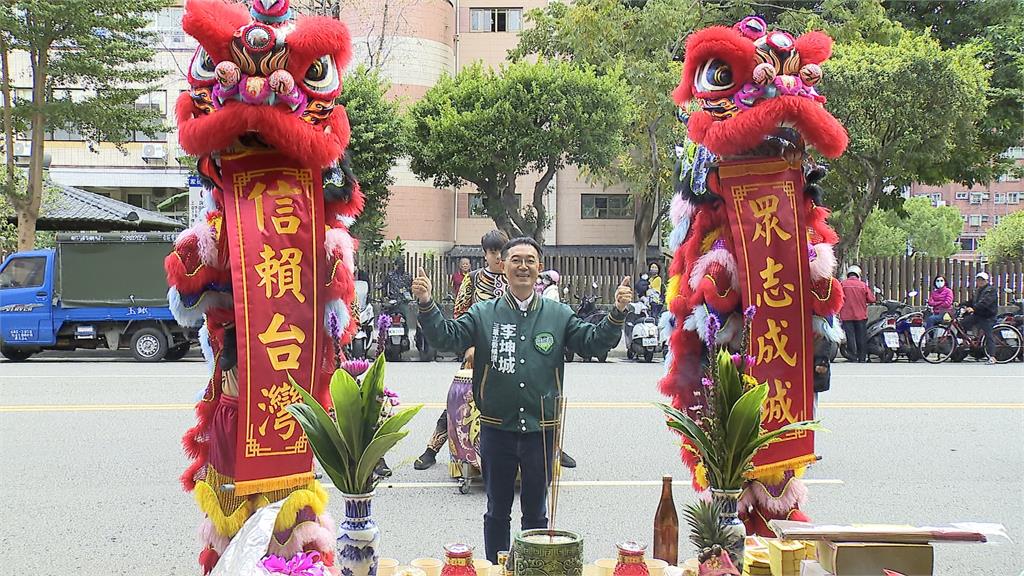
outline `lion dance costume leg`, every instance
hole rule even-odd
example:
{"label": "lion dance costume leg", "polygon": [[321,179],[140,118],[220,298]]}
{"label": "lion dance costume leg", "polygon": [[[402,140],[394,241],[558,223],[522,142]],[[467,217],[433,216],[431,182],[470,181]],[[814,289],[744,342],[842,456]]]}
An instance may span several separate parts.
{"label": "lion dance costume leg", "polygon": [[[805,141],[826,157],[839,157],[849,141],[843,126],[822,107],[825,100],[815,89],[822,76],[820,64],[830,56],[832,39],[816,31],[798,37],[770,28],[758,17],[748,17],[732,27],[713,27],[697,31],[687,39],[682,80],[672,96],[685,111],[680,117],[687,125],[689,140],[679,163],[670,215],[674,227],[669,240],[674,254],[666,296],[674,322],[666,374],[659,386],[676,408],[693,415],[702,401],[702,362],[707,345],[726,345],[738,352],[744,311],[757,306],[747,353],[753,357],[752,375],[771,386],[763,424],[768,429],[813,417],[813,382],[816,368],[827,377],[827,361],[819,351],[837,343],[842,337],[835,316],[842,304],[842,291],[834,275],[837,236],[826,222],[829,211],[822,205],[821,191],[815,183],[825,174],[805,151]],[[800,509],[807,492],[799,478],[807,465],[815,460],[812,434],[799,437],[781,439],[759,453],[741,499],[741,515],[749,533],[770,534],[766,523],[772,519],[806,520]],[[708,489],[706,473],[694,447],[684,443],[680,455],[693,474],[693,485],[699,492]],[[720,326],[714,343],[707,341],[709,316],[715,316]]]}
{"label": "lion dance costume leg", "polygon": [[225,0],[188,0],[182,27],[200,43],[187,73],[191,89],[178,98],[176,109],[181,147],[196,158],[206,189],[203,217],[180,235],[165,262],[171,305],[180,324],[202,325],[203,348],[213,377],[196,407],[197,424],[183,437],[184,448],[192,463],[180,478],[185,489],[193,492],[202,513],[200,565],[209,574],[233,537],[256,509],[283,499],[268,552],[288,559],[301,551],[318,551],[327,565],[333,565],[335,527],[326,511],[327,494],[313,476],[312,453],[300,427],[283,408],[300,400],[289,383],[289,376],[329,406],[328,381],[356,327],[349,311],[354,297],[353,262],[355,242],[347,230],[362,209],[363,197],[343,155],[351,132],[344,109],[333,102],[341,90],[341,74],[351,55],[349,32],[342,23],[328,18],[294,18],[287,0],[254,0],[251,7]]}

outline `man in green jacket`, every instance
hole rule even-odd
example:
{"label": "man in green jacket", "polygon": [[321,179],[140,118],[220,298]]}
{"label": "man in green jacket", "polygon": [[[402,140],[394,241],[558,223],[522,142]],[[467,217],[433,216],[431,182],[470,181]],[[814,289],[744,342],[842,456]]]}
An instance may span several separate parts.
{"label": "man in green jacket", "polygon": [[428,341],[439,350],[461,350],[474,345],[476,349],[473,377],[473,395],[481,415],[480,456],[488,503],[484,521],[484,538],[487,559],[496,563],[498,551],[509,550],[512,506],[517,472],[521,478],[522,529],[547,528],[546,496],[553,466],[555,429],[559,426],[559,408],[564,370],[564,345],[590,357],[602,355],[619,342],[627,305],[633,300],[629,277],[624,278],[615,295],[615,309],[596,327],[579,319],[567,305],[537,296],[533,288],[541,269],[541,246],[531,238],[514,238],[502,250],[508,289],[503,297],[477,303],[456,320],[445,320],[432,298],[430,281],[421,269],[411,286],[419,305],[420,326]]}

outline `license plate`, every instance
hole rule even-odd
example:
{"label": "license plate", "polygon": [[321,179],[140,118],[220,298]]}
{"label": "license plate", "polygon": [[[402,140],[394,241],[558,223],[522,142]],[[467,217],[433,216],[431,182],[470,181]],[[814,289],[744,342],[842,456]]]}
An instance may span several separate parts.
{"label": "license plate", "polygon": [[390,327],[388,330],[388,336],[401,336],[405,334],[405,329],[402,327]]}
{"label": "license plate", "polygon": [[924,327],[911,327],[910,331],[913,342],[919,342],[925,331]]}
{"label": "license plate", "polygon": [[884,332],[883,335],[886,346],[892,349],[899,349],[899,341],[898,334],[894,332]]}
{"label": "license plate", "polygon": [[642,345],[645,347],[652,346],[656,346],[657,344],[657,338],[643,338],[642,341]]}
{"label": "license plate", "polygon": [[1017,340],[1017,333],[1012,330],[1004,329],[1001,332],[1002,337],[1006,339],[1012,339]]}

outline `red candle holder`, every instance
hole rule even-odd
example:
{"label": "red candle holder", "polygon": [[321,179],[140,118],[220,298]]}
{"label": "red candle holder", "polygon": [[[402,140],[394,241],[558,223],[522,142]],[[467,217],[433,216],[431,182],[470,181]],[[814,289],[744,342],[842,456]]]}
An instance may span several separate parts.
{"label": "red candle holder", "polygon": [[649,576],[649,572],[644,558],[646,545],[633,541],[628,541],[617,544],[618,556],[617,564],[613,572],[613,576]]}
{"label": "red candle holder", "polygon": [[465,544],[457,543],[445,545],[445,564],[442,569],[441,576],[477,576],[473,564],[473,548]]}

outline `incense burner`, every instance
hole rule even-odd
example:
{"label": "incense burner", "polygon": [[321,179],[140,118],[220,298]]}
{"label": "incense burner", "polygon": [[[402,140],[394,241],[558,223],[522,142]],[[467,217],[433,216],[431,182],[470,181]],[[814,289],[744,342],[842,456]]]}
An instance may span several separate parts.
{"label": "incense burner", "polygon": [[583,540],[581,536],[573,532],[561,530],[535,529],[520,532],[515,539],[515,575],[520,576],[582,576],[583,564],[582,560]]}

